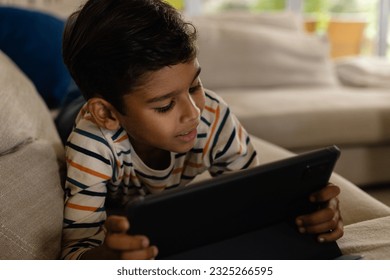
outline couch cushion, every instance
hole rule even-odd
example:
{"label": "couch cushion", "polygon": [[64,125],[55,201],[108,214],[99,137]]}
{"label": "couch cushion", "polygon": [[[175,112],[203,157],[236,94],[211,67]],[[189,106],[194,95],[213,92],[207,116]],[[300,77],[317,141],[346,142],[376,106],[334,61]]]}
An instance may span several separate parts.
{"label": "couch cushion", "polygon": [[55,152],[45,140],[38,140],[34,142],[27,143],[13,152],[0,156],[0,253],[0,259],[16,260],[23,259],[55,259],[59,257],[61,246],[61,240],[63,212],[63,195]]}
{"label": "couch cushion", "polygon": [[8,57],[0,51],[0,109],[0,118],[2,123],[0,127],[0,154],[4,153],[32,139],[46,139],[56,151],[59,158],[62,156],[63,148],[50,114],[44,102],[37,92],[33,84],[28,79]]}
{"label": "couch cushion", "polygon": [[63,148],[52,119],[50,112],[30,81],[26,77],[7,56],[0,52],[0,117],[1,121],[0,134],[0,259],[53,259],[59,257],[62,227],[63,197],[60,176],[60,166],[63,161]]}
{"label": "couch cushion", "polygon": [[256,24],[256,25],[281,28],[287,30],[300,32],[304,31],[304,26],[302,17],[292,12],[287,11],[283,12],[260,12],[262,13],[255,12],[251,13],[245,12],[229,12],[204,14],[199,16],[193,16],[187,19],[194,22],[202,21],[202,19],[205,19],[217,22],[220,24],[230,23],[232,22],[237,23]]}
{"label": "couch cushion", "polygon": [[341,87],[297,87],[273,89],[233,89],[217,91],[225,100],[249,132],[254,135],[286,148],[293,149],[316,147],[332,144],[347,146],[366,145],[375,145],[390,141],[390,91],[382,89]]}
{"label": "couch cushion", "polygon": [[5,53],[19,66],[35,85],[38,91],[50,107],[58,107],[66,94],[71,80],[70,75],[62,60],[61,48],[62,42],[62,35],[64,27],[64,20],[55,17],[41,12],[18,8],[6,7],[0,7],[0,49]]}
{"label": "couch cushion", "polygon": [[344,236],[337,242],[343,254],[360,255],[366,260],[390,260],[390,216],[369,220],[346,226]]}
{"label": "couch cushion", "polygon": [[333,86],[339,84],[329,59],[329,50],[328,43],[324,40],[306,33],[272,26],[235,21],[218,21],[206,18],[198,18],[193,21],[198,30],[199,61],[202,68],[202,81],[205,86],[213,90],[231,87],[263,87],[305,85],[322,85]]}
{"label": "couch cushion", "polygon": [[343,84],[351,86],[364,87],[379,87],[390,88],[390,62],[387,58],[381,57],[365,57],[345,57],[337,59],[334,64],[335,70],[339,79]]}

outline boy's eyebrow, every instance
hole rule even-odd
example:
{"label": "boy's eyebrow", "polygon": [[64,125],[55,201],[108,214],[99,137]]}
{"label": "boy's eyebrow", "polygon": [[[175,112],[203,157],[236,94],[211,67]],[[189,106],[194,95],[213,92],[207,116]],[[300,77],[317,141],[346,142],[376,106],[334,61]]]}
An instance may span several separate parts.
{"label": "boy's eyebrow", "polygon": [[[152,103],[162,101],[166,99],[170,98],[178,93],[175,91],[172,92],[168,93],[161,96],[155,97],[148,100],[147,99],[147,103]],[[201,67],[198,67],[193,79],[191,82],[191,83],[196,80],[199,75],[201,71]]]}

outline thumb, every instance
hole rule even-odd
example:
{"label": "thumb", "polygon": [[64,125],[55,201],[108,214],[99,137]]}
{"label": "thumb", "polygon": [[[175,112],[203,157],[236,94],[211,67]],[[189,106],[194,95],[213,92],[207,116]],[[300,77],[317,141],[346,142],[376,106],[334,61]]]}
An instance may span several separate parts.
{"label": "thumb", "polygon": [[129,222],[127,218],[123,216],[119,216],[113,215],[107,218],[105,222],[105,227],[109,233],[122,233],[127,232],[130,226]]}

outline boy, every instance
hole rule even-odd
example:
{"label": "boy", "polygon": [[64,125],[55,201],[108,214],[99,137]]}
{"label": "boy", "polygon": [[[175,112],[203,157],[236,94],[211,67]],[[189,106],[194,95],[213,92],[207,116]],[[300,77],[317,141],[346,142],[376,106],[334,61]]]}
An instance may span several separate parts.
{"label": "boy", "polygon": [[[105,203],[110,200],[124,203],[135,196],[161,192],[165,189],[188,184],[195,176],[207,170],[214,176],[230,171],[249,168],[257,164],[256,153],[246,132],[221,98],[212,92],[204,90],[200,80],[200,67],[196,59],[195,28],[182,20],[179,13],[165,2],[158,0],[89,0],[84,7],[69,18],[64,34],[63,53],[65,63],[87,101],[76,119],[76,125],[68,140],[66,152],[68,166],[63,236],[64,242],[63,257],[67,259],[152,259],[158,254],[157,247],[150,245],[146,236],[133,236],[125,234],[131,225],[124,217],[114,216],[106,217]],[[331,184],[313,196],[314,200],[327,202],[328,207],[310,215],[298,217],[297,223],[301,232],[318,233],[321,241],[334,240],[341,237],[343,230],[336,197],[340,190]]]}

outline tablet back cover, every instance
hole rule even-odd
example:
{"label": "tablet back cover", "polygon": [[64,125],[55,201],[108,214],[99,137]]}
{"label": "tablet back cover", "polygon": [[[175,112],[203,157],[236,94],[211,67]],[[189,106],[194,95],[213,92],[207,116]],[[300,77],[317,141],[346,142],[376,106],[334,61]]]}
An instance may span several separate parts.
{"label": "tablet back cover", "polygon": [[184,187],[167,190],[160,194],[143,197],[127,206],[126,211],[130,224],[130,234],[144,234],[149,237],[150,241],[159,248],[159,257],[162,258],[199,247],[229,239],[286,221],[292,221],[297,215],[312,212],[317,205],[311,204],[308,200],[308,195],[325,186],[328,181],[340,152],[337,147],[333,146],[263,165],[250,169],[232,173]]}

